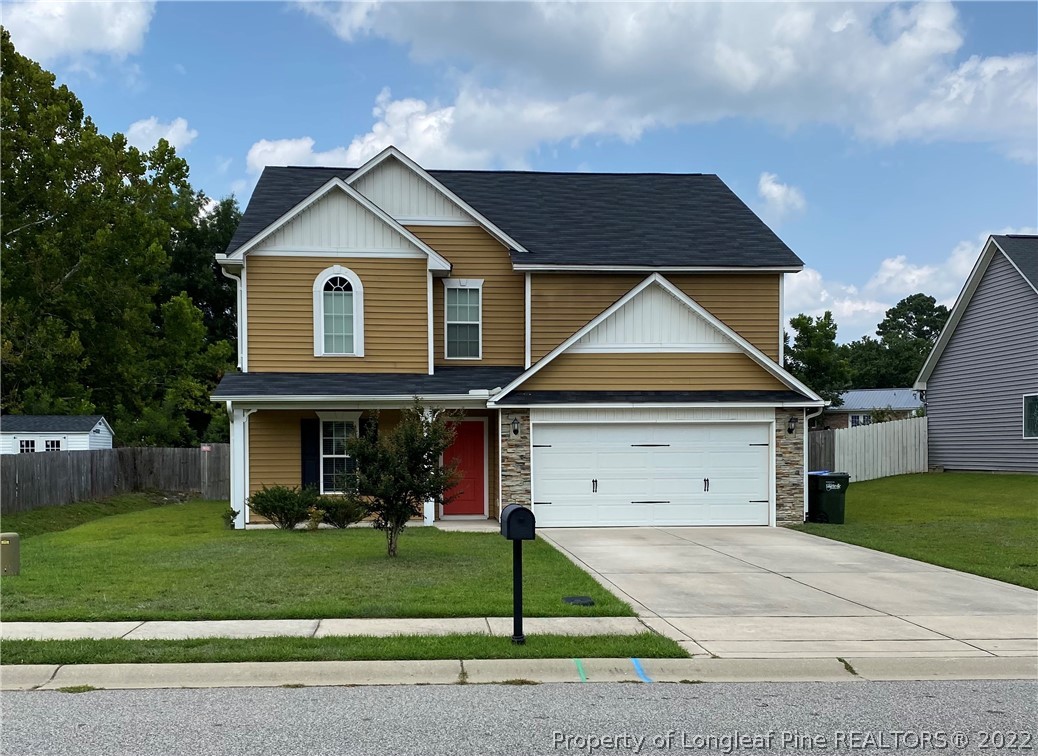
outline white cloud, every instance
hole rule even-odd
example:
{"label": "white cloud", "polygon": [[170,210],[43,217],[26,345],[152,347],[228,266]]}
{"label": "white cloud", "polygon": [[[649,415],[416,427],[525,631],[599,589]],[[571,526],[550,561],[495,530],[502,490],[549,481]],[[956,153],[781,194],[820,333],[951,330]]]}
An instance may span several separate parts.
{"label": "white cloud", "polygon": [[155,10],[155,2],[124,2],[108,0],[93,0],[89,2],[63,2],[56,0],[29,0],[25,2],[12,2],[4,4],[4,24],[10,31],[13,42],[20,53],[44,64],[63,59],[82,60],[85,56],[104,55],[119,59],[140,51]]}
{"label": "white cloud", "polygon": [[1018,158],[1034,160],[1038,104],[1034,95],[1038,58],[1033,53],[954,60],[964,43],[957,11],[948,3],[926,2],[911,6],[873,4],[619,3],[368,3],[339,5],[304,3],[300,6],[348,42],[370,34],[409,46],[417,61],[445,63],[458,72],[459,92],[453,105],[426,109],[454,119],[439,152],[505,151],[504,160],[517,158],[508,138],[517,135],[524,148],[591,136],[637,139],[644,129],[740,117],[762,119],[788,127],[809,123],[829,123],[872,141],[951,140],[989,143]]}
{"label": "white cloud", "polygon": [[825,279],[819,271],[810,268],[786,277],[784,296],[785,321],[788,327],[789,318],[800,313],[818,316],[830,309],[839,327],[838,340],[842,342],[852,341],[866,334],[875,335],[875,328],[889,309],[906,296],[920,292],[934,297],[938,303],[952,307],[990,234],[1036,234],[1038,229],[1024,227],[986,231],[971,239],[960,241],[942,261],[927,264],[913,263],[903,254],[883,259],[877,269],[861,287]]}
{"label": "white cloud", "polygon": [[198,137],[198,131],[190,128],[187,121],[183,118],[176,118],[170,123],[161,123],[156,116],[137,121],[130,125],[126,132],[127,141],[133,146],[143,150],[148,150],[157,144],[160,139],[166,139],[176,150],[181,151],[193,142]]}
{"label": "white cloud", "polygon": [[758,183],[758,194],[764,205],[762,209],[767,220],[780,221],[792,214],[803,212],[807,205],[803,194],[798,188],[780,182],[777,175],[769,172],[761,172]]}

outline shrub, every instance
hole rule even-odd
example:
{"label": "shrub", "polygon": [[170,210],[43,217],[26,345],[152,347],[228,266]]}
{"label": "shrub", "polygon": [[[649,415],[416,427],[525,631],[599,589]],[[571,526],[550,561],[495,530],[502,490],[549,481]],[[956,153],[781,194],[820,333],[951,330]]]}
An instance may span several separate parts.
{"label": "shrub", "polygon": [[307,529],[310,531],[317,531],[323,519],[325,514],[324,509],[320,509],[316,506],[312,505],[307,508],[308,521],[307,519]]}
{"label": "shrub", "polygon": [[362,520],[367,514],[366,508],[358,501],[340,495],[322,496],[320,506],[324,511],[324,522],[336,528],[346,528]]}
{"label": "shrub", "polygon": [[268,487],[264,486],[261,491],[253,495],[249,500],[249,505],[252,510],[269,520],[276,528],[289,530],[293,529],[299,524],[308,519],[307,509],[311,505],[308,495],[295,487],[276,486]]}
{"label": "shrub", "polygon": [[233,529],[235,525],[235,521],[240,512],[229,506],[222,514],[222,518],[226,528]]}

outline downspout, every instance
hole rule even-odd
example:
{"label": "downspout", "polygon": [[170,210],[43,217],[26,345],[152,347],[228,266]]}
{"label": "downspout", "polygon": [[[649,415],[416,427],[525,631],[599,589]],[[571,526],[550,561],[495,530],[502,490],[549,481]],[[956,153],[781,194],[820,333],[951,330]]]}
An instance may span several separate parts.
{"label": "downspout", "polygon": [[222,264],[220,267],[222,275],[236,283],[236,325],[238,338],[237,341],[237,369],[242,372],[242,348],[243,340],[241,311],[242,301],[242,281],[240,276],[230,273]]}

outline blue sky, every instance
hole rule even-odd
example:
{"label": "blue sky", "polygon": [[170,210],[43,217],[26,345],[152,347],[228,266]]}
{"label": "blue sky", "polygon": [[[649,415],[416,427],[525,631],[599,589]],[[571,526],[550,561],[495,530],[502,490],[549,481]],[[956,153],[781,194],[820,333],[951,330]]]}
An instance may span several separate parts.
{"label": "blue sky", "polygon": [[952,303],[988,234],[1038,228],[1038,3],[804,4],[785,3],[581,4],[460,3],[132,3],[35,1],[5,4],[4,20],[18,49],[42,63],[73,89],[103,131],[121,131],[142,148],[167,137],[191,164],[192,184],[216,199],[234,192],[244,203],[264,165],[295,164],[357,165],[392,142],[427,168],[455,168],[716,173],[804,259],[807,269],[786,282],[786,313],[834,311],[844,341],[872,332],[888,306],[919,290]]}

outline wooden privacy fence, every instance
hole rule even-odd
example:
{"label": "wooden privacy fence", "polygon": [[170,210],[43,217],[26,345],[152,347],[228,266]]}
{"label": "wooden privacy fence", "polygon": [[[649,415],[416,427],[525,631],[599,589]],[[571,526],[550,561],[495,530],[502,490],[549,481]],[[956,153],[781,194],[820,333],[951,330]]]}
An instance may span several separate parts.
{"label": "wooden privacy fence", "polygon": [[851,482],[928,471],[928,451],[927,417],[920,417],[843,429],[811,432],[808,439],[809,470],[825,470],[850,473]]}
{"label": "wooden privacy fence", "polygon": [[0,515],[106,497],[117,493],[152,490],[195,494],[208,499],[229,499],[230,457],[229,444],[210,444],[195,448],[167,448],[133,447],[84,451],[0,455]]}

